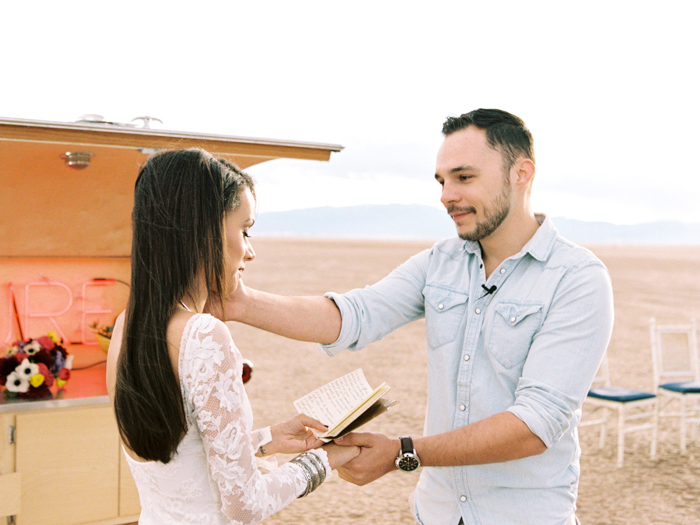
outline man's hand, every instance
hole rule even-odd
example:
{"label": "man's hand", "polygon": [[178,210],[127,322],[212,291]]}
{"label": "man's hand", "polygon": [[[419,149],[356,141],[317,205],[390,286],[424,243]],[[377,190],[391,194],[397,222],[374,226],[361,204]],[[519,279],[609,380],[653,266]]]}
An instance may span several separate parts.
{"label": "man's hand", "polygon": [[238,282],[236,289],[229,294],[223,297],[224,305],[224,311],[221,310],[221,304],[217,301],[212,299],[213,294],[211,294],[204,307],[204,312],[209,314],[223,321],[236,321],[242,314],[243,301],[247,298],[247,290],[241,277]]}
{"label": "man's hand", "polygon": [[382,434],[376,433],[352,433],[342,438],[336,439],[335,443],[341,446],[357,446],[361,447],[359,456],[338,469],[338,473],[341,479],[360,486],[367,484],[396,469],[394,462],[400,451],[400,444],[397,438],[393,440]]}

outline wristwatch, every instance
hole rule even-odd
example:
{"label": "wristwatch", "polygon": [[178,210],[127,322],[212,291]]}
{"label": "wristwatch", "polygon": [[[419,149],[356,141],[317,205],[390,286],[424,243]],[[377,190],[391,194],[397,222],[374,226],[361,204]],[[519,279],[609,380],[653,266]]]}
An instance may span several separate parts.
{"label": "wristwatch", "polygon": [[409,472],[416,470],[420,465],[420,460],[413,446],[412,438],[407,436],[405,437],[400,437],[401,449],[399,454],[395,461],[396,467],[402,471]]}

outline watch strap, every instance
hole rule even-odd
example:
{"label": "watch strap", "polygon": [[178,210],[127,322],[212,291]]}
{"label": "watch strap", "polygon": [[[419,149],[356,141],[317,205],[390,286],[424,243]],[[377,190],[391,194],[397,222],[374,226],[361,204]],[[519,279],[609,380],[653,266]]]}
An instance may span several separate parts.
{"label": "watch strap", "polygon": [[403,436],[405,437],[400,437],[401,449],[401,454],[410,453],[414,453],[414,448],[412,440],[413,439],[409,436]]}

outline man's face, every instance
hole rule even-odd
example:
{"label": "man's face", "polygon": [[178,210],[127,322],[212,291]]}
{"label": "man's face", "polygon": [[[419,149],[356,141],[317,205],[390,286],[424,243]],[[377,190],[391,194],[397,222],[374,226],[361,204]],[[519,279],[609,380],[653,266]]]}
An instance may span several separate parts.
{"label": "man's face", "polygon": [[487,237],[497,230],[510,212],[511,189],[509,175],[505,170],[501,153],[488,146],[485,132],[473,126],[453,133],[445,138],[438,152],[435,178],[442,185],[441,201],[454,221],[460,238],[465,240],[478,241]]}

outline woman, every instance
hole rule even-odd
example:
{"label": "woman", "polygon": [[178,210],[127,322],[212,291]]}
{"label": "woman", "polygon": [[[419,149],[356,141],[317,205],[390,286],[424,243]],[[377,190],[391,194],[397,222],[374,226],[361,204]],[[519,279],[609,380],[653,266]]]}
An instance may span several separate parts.
{"label": "woman", "polygon": [[[136,180],[133,216],[132,283],[128,306],[115,325],[108,356],[107,382],[126,456],[139,492],[142,509],[140,524],[256,523],[316,488],[335,469],[359,454],[359,449],[325,445],[315,438],[311,429],[326,430],[321,423],[302,414],[267,430],[252,431],[252,411],[241,380],[242,358],[223,322],[203,312],[207,301],[221,305],[223,296],[235,290],[247,263],[255,258],[248,233],[254,222],[255,198],[253,180],[230,163],[196,149],[161,152],[147,159]],[[266,475],[257,470],[255,455],[278,453],[304,453]]]}

